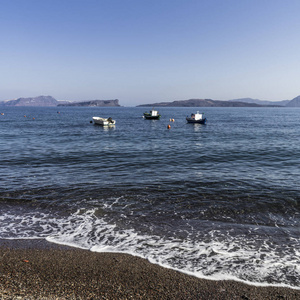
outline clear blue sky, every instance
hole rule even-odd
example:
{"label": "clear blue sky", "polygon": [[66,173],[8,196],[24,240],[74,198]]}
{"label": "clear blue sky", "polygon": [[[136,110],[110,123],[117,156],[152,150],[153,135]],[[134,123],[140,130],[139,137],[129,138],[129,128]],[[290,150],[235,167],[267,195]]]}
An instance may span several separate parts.
{"label": "clear blue sky", "polygon": [[193,98],[207,98],[224,100],[248,97],[274,101],[294,98],[300,94],[300,0],[113,0],[0,0],[0,100],[43,95],[50,95],[59,100],[119,99],[121,105],[127,106],[162,101],[169,101]]}

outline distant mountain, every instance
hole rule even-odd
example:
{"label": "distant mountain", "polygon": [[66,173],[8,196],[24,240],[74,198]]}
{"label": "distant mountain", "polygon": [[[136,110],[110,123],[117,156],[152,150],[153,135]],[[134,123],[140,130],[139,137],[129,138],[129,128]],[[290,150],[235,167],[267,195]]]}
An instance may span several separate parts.
{"label": "distant mountain", "polygon": [[117,107],[121,105],[119,105],[119,101],[118,99],[112,100],[93,100],[78,102],[63,101],[59,101],[54,98],[51,96],[37,96],[39,97],[21,98],[20,98],[12,100],[8,100],[0,102],[0,106],[35,106],[42,107],[65,106],[91,106],[106,107],[106,106],[113,107]]}
{"label": "distant mountain", "polygon": [[51,96],[40,96],[36,97],[24,98],[20,98],[13,100],[9,100],[0,102],[0,105],[3,106],[47,106],[57,106],[59,102]]}
{"label": "distant mountain", "polygon": [[[155,107],[164,107],[162,106],[169,107],[258,107],[267,106],[265,105],[260,105],[255,103],[251,103],[239,101],[226,101],[207,99],[191,99],[187,100],[181,100],[170,102],[164,102],[149,104],[137,105],[140,107],[144,107],[148,106]],[[271,105],[274,106],[279,106],[277,105]]]}
{"label": "distant mountain", "polygon": [[57,105],[59,106],[79,106],[98,107],[119,107],[119,100],[117,99],[113,100],[90,100],[79,102],[74,102],[62,104]]}
{"label": "distant mountain", "polygon": [[300,95],[296,97],[290,101],[285,105],[288,107],[300,107]]}
{"label": "distant mountain", "polygon": [[286,104],[290,102],[290,100],[274,101],[263,100],[248,98],[242,98],[238,99],[229,100],[227,101],[234,102],[239,102],[250,103],[254,103],[265,106],[266,105],[286,106]]}

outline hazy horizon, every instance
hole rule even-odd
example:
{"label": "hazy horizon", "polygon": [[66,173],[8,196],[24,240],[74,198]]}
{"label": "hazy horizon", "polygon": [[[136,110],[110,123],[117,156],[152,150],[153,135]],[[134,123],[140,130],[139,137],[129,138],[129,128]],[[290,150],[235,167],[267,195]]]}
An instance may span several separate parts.
{"label": "hazy horizon", "polygon": [[52,95],[55,99],[74,101],[100,99],[119,99],[121,105],[128,106],[158,102],[166,102],[196,98],[203,99],[226,100],[248,98],[272,101],[291,100],[300,94],[298,79],[300,75],[300,63],[298,57],[300,50],[299,32],[300,28],[299,10],[300,2],[295,0],[285,2],[264,0],[242,1],[235,0],[195,1],[167,0],[163,1],[111,0],[99,1],[93,0],[85,1],[29,0],[0,1],[2,5],[0,13],[1,53],[1,66],[0,101],[24,97],[33,97],[41,95]]}

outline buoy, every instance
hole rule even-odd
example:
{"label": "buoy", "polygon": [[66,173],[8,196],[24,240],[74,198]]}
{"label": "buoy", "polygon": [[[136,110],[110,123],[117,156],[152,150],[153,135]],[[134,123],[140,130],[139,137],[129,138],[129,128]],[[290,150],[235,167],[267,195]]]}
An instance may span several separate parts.
{"label": "buoy", "polygon": [[90,123],[93,123],[93,121],[90,121]]}
{"label": "buoy", "polygon": [[171,117],[169,121],[171,122],[172,121]]}
{"label": "buoy", "polygon": [[173,122],[176,120],[172,119],[172,123]]}
{"label": "buoy", "polygon": [[33,116],[33,121],[35,119]]}
{"label": "buoy", "polygon": [[166,127],[169,129],[172,127],[169,125]]}
{"label": "buoy", "polygon": [[23,116],[26,117],[26,115]]}

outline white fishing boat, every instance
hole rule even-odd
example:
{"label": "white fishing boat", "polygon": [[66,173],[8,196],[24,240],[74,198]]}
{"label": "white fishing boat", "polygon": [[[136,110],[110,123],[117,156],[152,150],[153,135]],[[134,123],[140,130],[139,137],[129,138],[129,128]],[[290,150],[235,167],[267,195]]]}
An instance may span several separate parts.
{"label": "white fishing boat", "polygon": [[111,118],[112,117],[107,118],[95,117],[93,117],[93,120],[94,124],[105,126],[110,126],[115,125],[116,121]]}
{"label": "white fishing boat", "polygon": [[198,110],[196,114],[192,113],[190,117],[186,117],[186,119],[188,123],[192,123],[205,124],[206,122],[206,118],[203,117],[203,113],[199,113],[199,112]]}

